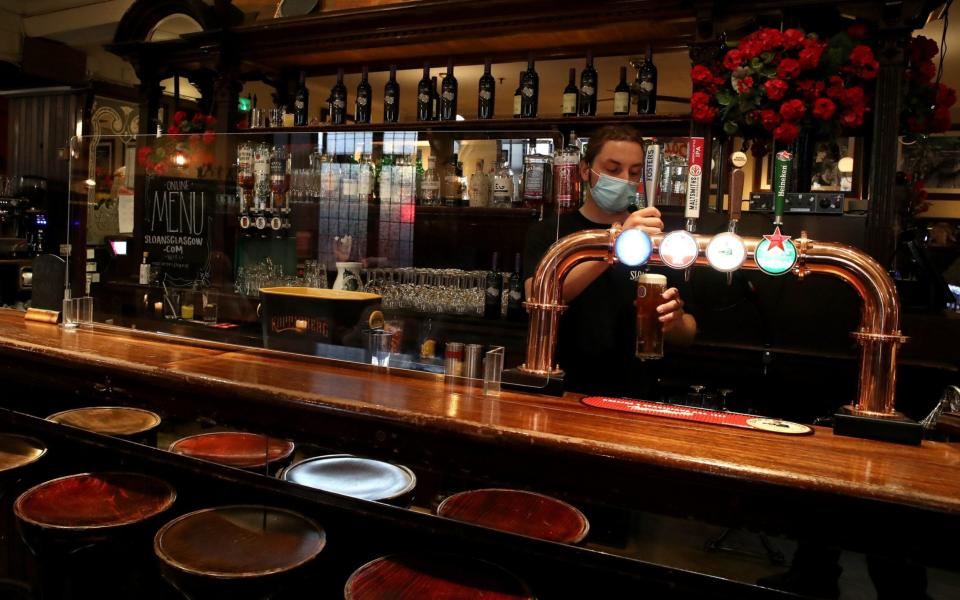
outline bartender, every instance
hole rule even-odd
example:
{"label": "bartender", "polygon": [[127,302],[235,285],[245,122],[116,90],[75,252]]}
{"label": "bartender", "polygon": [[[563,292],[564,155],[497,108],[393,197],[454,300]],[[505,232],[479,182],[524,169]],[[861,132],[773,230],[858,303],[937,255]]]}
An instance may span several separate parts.
{"label": "bartender", "polygon": [[[582,393],[657,399],[655,361],[640,361],[635,358],[636,342],[636,280],[642,272],[641,268],[590,260],[572,269],[563,283],[563,302],[569,306],[560,318],[556,358],[566,375],[565,388]],[[661,233],[663,226],[660,213],[654,206],[630,212],[644,170],[644,149],[641,133],[631,126],[612,125],[600,128],[592,136],[579,168],[579,175],[587,191],[582,207],[577,211],[541,221],[528,231],[524,257],[524,272],[532,276],[541,258],[557,239],[585,229],[606,229],[614,223],[621,223],[623,229],[640,228],[650,235]],[[667,343],[674,346],[691,344],[696,334],[696,321],[678,290],[682,283],[675,270],[662,273],[668,277],[668,287],[658,308]],[[526,297],[530,297],[532,277],[525,280]]]}

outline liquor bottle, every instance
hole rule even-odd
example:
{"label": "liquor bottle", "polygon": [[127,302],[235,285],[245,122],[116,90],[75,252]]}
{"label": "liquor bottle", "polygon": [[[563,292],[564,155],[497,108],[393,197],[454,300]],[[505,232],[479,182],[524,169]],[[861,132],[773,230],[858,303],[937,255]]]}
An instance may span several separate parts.
{"label": "liquor bottle", "polygon": [[469,183],[465,175],[462,161],[458,161],[456,164],[456,171],[460,192],[460,199],[457,205],[463,207],[469,207]]}
{"label": "liquor bottle", "polygon": [[308,114],[309,106],[309,92],[305,83],[305,72],[301,71],[299,78],[299,87],[294,99],[294,122],[295,126],[305,126],[309,124],[309,118]]}
{"label": "liquor bottle", "polygon": [[454,66],[453,59],[448,59],[447,71],[441,83],[440,110],[440,120],[456,120],[457,110],[458,83],[454,75]]}
{"label": "liquor bottle", "polygon": [[457,167],[458,163],[456,154],[452,154],[445,168],[442,183],[442,197],[445,206],[459,206],[461,195],[460,180],[457,171]]}
{"label": "liquor bottle", "polygon": [[440,204],[440,179],[437,172],[436,165],[436,157],[432,155],[428,158],[428,167],[422,178],[420,188],[420,204],[426,206],[436,206]]}
{"label": "liquor bottle", "polygon": [[630,89],[626,80],[626,66],[620,66],[620,81],[614,91],[614,115],[621,116],[629,115],[630,109]]}
{"label": "liquor bottle", "polygon": [[436,75],[431,78],[431,102],[432,120],[440,120],[440,96],[438,90],[438,79]]}
{"label": "liquor bottle", "polygon": [[484,161],[479,159],[476,163],[476,169],[470,178],[469,187],[469,207],[488,207],[490,203],[490,181],[487,175],[484,171]]}
{"label": "liquor bottle", "polygon": [[433,106],[433,88],[429,73],[429,63],[424,62],[422,77],[418,84],[417,101],[417,121],[427,121],[432,120],[433,116],[432,108]]}
{"label": "liquor bottle", "polygon": [[511,274],[508,283],[508,293],[507,316],[508,320],[522,320],[525,314],[525,310],[523,306],[523,283],[521,271],[521,255],[519,252],[515,254],[515,269]]}
{"label": "liquor bottle", "polygon": [[502,207],[507,208],[512,205],[514,196],[514,175],[509,166],[508,151],[502,150],[500,158],[500,164],[495,171],[493,181],[492,199],[494,207]]}
{"label": "liquor bottle", "polygon": [[570,68],[568,84],[563,91],[562,102],[562,115],[565,117],[572,117],[577,115],[577,103],[579,92],[575,82],[576,72],[575,68]]}
{"label": "liquor bottle", "polygon": [[539,76],[535,70],[533,54],[528,57],[528,66],[521,80],[521,116],[525,118],[533,118],[537,116],[538,110],[539,88]]}
{"label": "liquor bottle", "polygon": [[393,189],[392,191],[393,181],[394,156],[390,154],[384,154],[381,159],[379,174],[379,197],[382,205],[390,202],[393,195]]}
{"label": "liquor bottle", "polygon": [[361,80],[357,87],[357,91],[355,115],[355,122],[360,123],[370,123],[371,119],[372,95],[372,90],[368,80],[368,66],[363,66],[362,71]]}
{"label": "liquor bottle", "polygon": [[384,123],[394,123],[398,121],[400,102],[400,90],[398,82],[396,80],[396,65],[390,65],[390,75],[384,89]]}
{"label": "liquor bottle", "polygon": [[522,98],[522,93],[521,89],[523,78],[524,71],[521,71],[518,80],[518,86],[515,92],[514,98],[513,109],[513,118],[521,118]]}
{"label": "liquor bottle", "polygon": [[269,162],[270,178],[270,189],[271,195],[270,208],[282,208],[285,204],[285,195],[287,187],[286,183],[287,153],[283,144],[276,144],[272,149]]}
{"label": "liquor bottle", "polygon": [[[369,154],[361,154],[361,160],[358,169],[358,199],[362,202],[368,202],[371,198],[373,193],[374,173],[373,163]],[[358,152],[362,152],[362,148],[358,146]]]}
{"label": "liquor bottle", "polygon": [[492,270],[487,273],[485,287],[484,310],[484,317],[490,319],[497,319],[501,317],[501,312],[503,285],[503,279],[502,274],[498,269],[498,253],[494,251],[492,262]]}
{"label": "liquor bottle", "polygon": [[652,58],[652,45],[648,44],[645,61],[641,67],[639,74],[639,88],[637,102],[637,108],[638,114],[654,114],[656,110],[657,82],[657,70]]}
{"label": "liquor bottle", "polygon": [[595,116],[597,104],[598,76],[593,64],[593,60],[592,53],[588,52],[586,58],[586,66],[581,74],[579,104],[579,112],[580,116]]}
{"label": "liquor bottle", "polygon": [[149,252],[143,252],[142,261],[139,267],[139,276],[138,283],[141,285],[149,285],[151,278],[151,265],[147,261]]}
{"label": "liquor bottle", "polygon": [[345,124],[346,120],[347,91],[343,82],[344,70],[340,67],[337,74],[337,82],[331,90],[331,99],[330,103],[331,107],[331,123],[335,125]]}
{"label": "liquor bottle", "polygon": [[491,73],[491,59],[485,59],[484,72],[479,81],[478,104],[478,119],[493,119],[495,110],[495,99],[496,83]]}

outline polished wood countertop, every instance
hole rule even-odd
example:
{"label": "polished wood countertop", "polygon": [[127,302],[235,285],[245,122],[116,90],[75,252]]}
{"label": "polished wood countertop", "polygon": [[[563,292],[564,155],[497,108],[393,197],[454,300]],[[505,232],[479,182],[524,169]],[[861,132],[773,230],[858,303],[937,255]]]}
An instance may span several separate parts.
{"label": "polished wood countertop", "polygon": [[26,322],[20,312],[0,309],[0,360],[66,360],[74,364],[107,367],[120,373],[158,377],[204,388],[215,385],[237,396],[256,397],[275,402],[301,403],[319,411],[346,411],[493,442],[500,441],[557,449],[609,460],[819,492],[864,500],[872,500],[953,515],[960,515],[960,445],[925,441],[919,448],[837,436],[829,429],[817,427],[813,436],[796,437],[608,411],[582,405],[578,394],[552,397],[504,391],[499,398],[486,396],[478,388],[445,381],[442,377],[402,372],[379,372],[370,367],[227,346],[203,344],[99,326],[67,330],[55,325]]}

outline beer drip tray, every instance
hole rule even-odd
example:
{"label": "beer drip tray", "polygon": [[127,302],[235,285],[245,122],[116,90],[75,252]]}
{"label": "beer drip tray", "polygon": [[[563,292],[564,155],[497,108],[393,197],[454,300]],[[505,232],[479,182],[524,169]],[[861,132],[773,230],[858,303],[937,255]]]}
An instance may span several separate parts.
{"label": "beer drip tray", "polygon": [[854,414],[846,407],[842,407],[840,411],[834,415],[834,434],[837,435],[862,438],[908,445],[920,445],[923,437],[923,427],[917,422],[902,416],[891,418],[880,418]]}
{"label": "beer drip tray", "polygon": [[564,392],[564,379],[562,374],[550,376],[536,375],[523,372],[516,368],[502,370],[501,388],[531,393],[537,393],[555,396],[562,396]]}

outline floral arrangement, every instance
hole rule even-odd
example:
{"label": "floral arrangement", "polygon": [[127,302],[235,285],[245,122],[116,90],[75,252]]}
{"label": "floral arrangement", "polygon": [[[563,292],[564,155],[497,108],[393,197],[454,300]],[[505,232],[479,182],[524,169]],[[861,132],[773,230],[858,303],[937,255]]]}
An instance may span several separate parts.
{"label": "floral arrangement", "polygon": [[720,120],[727,135],[739,135],[750,141],[755,155],[767,154],[766,144],[771,137],[777,142],[786,144],[796,140],[802,128],[833,136],[862,126],[872,98],[872,84],[880,67],[870,46],[862,42],[867,28],[858,24],[826,40],[798,29],[779,30],[764,28],[750,34],[734,44],[716,64],[695,65],[691,72],[694,91],[690,102],[693,121],[708,123]]}
{"label": "floral arrangement", "polygon": [[949,129],[951,125],[950,107],[956,103],[957,97],[955,90],[935,81],[937,70],[933,60],[939,53],[939,48],[936,42],[924,36],[918,36],[911,39],[907,59],[907,67],[904,74],[905,78],[903,104],[901,115],[901,133],[912,135],[943,132]]}
{"label": "floral arrangement", "polygon": [[173,122],[167,129],[167,135],[148,142],[146,146],[140,148],[137,154],[138,164],[151,174],[164,175],[171,169],[184,167],[188,164],[199,167],[213,165],[214,158],[207,148],[215,141],[215,134],[212,129],[216,122],[215,116],[197,113],[188,119],[185,110],[174,113]]}

